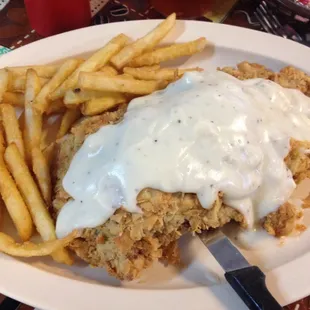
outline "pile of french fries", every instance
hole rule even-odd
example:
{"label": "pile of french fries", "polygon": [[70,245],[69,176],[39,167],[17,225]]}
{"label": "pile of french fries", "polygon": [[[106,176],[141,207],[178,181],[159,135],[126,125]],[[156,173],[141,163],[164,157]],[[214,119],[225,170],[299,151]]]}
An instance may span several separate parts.
{"label": "pile of french fries", "polygon": [[[10,255],[23,257],[51,255],[55,261],[71,265],[73,261],[65,247],[75,238],[79,237],[79,232],[75,231],[62,240],[56,240],[55,225],[48,210],[51,206],[52,190],[50,167],[51,156],[56,139],[60,139],[69,131],[73,124],[83,116],[91,116],[101,114],[122,104],[127,103],[133,98],[151,93],[164,88],[170,83],[178,79],[187,71],[199,71],[199,68],[162,68],[160,63],[184,56],[189,56],[202,51],[207,45],[206,38],[200,38],[190,42],[161,47],[155,47],[171,31],[176,21],[176,15],[172,14],[154,29],[140,39],[133,41],[124,34],[119,34],[87,59],[71,58],[59,64],[54,64],[18,67],[11,67],[0,69],[0,115],[1,119],[0,138],[0,191],[3,201],[0,205],[0,210],[6,208],[23,243],[17,243],[8,235],[0,232],[0,250]],[[56,115],[61,118],[54,140],[46,142],[50,128],[45,124]],[[34,227],[44,242],[40,244],[35,244],[28,241],[33,235]],[[19,120],[16,115],[16,107],[24,109]]]}

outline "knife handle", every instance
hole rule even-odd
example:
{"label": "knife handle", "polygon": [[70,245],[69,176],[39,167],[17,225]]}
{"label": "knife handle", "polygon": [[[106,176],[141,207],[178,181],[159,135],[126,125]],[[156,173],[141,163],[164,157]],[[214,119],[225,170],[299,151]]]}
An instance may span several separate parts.
{"label": "knife handle", "polygon": [[251,310],[277,310],[282,308],[268,290],[265,283],[265,274],[256,266],[252,266],[228,272],[225,273],[225,277],[228,282],[235,291],[247,306]]}

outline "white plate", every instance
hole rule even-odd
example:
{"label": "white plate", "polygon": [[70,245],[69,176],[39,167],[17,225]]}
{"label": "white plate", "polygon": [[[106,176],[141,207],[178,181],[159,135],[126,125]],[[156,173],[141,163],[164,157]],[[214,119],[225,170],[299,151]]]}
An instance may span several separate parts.
{"label": "white plate", "polygon": [[[183,240],[184,258],[189,267],[181,272],[170,267],[166,268],[157,263],[138,283],[122,283],[108,276],[104,270],[87,267],[82,263],[70,268],[55,264],[49,259],[18,260],[4,255],[0,255],[0,292],[29,304],[45,309],[62,310],[73,309],[77,310],[105,308],[118,310],[161,309],[195,310],[212,309],[246,309],[243,304],[223,279],[223,272],[217,263],[197,239],[188,237]],[[219,66],[234,65],[244,60],[261,63],[275,70],[290,64],[307,71],[310,67],[310,49],[299,44],[266,34],[237,27],[193,21],[179,21],[175,30],[164,42],[172,42],[176,40],[180,42],[194,39],[200,36],[206,36],[211,43],[206,52],[188,59],[183,59],[187,66],[198,66],[210,69]],[[263,243],[263,247],[258,251],[243,250],[244,255],[253,263],[258,264],[267,274],[267,283],[272,293],[283,304],[287,304],[310,294],[309,264],[310,260],[310,234],[307,230],[301,237],[289,240],[281,247],[275,244]],[[11,52],[0,59],[0,67],[5,66],[48,63],[59,59],[89,52],[100,47],[116,34],[123,32],[133,37],[141,36],[156,25],[158,21],[148,20],[102,25],[79,30],[44,39]]]}

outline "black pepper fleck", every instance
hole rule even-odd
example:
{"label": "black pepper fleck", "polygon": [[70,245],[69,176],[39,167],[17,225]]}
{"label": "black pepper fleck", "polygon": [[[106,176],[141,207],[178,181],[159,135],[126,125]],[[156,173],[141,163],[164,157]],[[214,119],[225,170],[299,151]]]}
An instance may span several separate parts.
{"label": "black pepper fleck", "polygon": [[83,203],[82,199],[80,202],[81,203]]}
{"label": "black pepper fleck", "polygon": [[181,120],[179,118],[178,123],[181,123]]}
{"label": "black pepper fleck", "polygon": [[159,141],[156,139],[153,141],[156,143]]}

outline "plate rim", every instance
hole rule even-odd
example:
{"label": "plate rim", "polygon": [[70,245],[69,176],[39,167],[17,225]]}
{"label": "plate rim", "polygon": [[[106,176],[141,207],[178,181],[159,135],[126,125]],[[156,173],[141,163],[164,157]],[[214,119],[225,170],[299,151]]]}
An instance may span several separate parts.
{"label": "plate rim", "polygon": [[[60,305],[59,298],[45,299],[49,291],[55,293],[60,277],[67,287],[69,284],[71,292],[79,287],[96,297],[97,292],[104,287],[107,293],[101,292],[101,295],[107,295],[114,300],[114,306],[121,307],[125,305],[129,308],[127,298],[135,299],[142,290],[107,286],[85,282],[86,286],[80,285],[80,281],[53,274],[36,268],[23,262],[16,263],[16,259],[0,254],[0,270],[1,278],[7,280],[0,283],[0,291],[6,295],[32,305],[52,309],[68,309],[66,305]],[[244,28],[236,26],[212,23],[201,21],[183,21],[176,22],[184,24],[188,27],[204,27],[217,28],[219,32],[224,29],[226,38],[228,33],[235,32],[235,37],[227,38],[226,42],[219,44],[215,41],[215,46],[226,47],[237,49],[236,44],[230,43],[242,34],[243,39],[255,37],[254,44],[250,46],[243,43],[238,49],[252,54],[255,46],[255,54],[262,55],[278,61],[285,61],[294,55],[300,57],[310,52],[309,48],[295,42],[289,41],[279,37],[256,30]],[[276,268],[267,273],[267,277],[280,279],[281,285],[276,284],[279,290],[276,296],[282,304],[293,302],[310,294],[310,284],[305,272],[296,272],[296,267],[310,260],[310,251],[300,257]],[[49,45],[80,34],[80,38],[87,33],[99,33],[103,28],[105,32],[113,28],[122,30],[123,23],[132,25],[136,24],[147,23],[150,28],[157,24],[160,20],[139,20],[105,24],[79,29],[49,37],[21,47],[4,55],[0,59],[0,66],[11,63],[14,57],[20,57],[25,51],[43,50],[44,45]],[[153,299],[157,297],[158,301],[154,308],[158,309],[160,303],[165,303],[160,306],[175,306],[175,299],[182,301],[182,309],[194,308],[188,300],[200,298],[219,305],[219,300],[215,296],[203,287],[161,290],[143,289],[143,294]],[[35,276],[40,282],[33,287],[30,283],[26,293],[22,283],[13,277],[10,269],[13,265],[15,269],[13,274],[22,272],[31,278]],[[282,296],[281,292],[290,293],[287,288],[287,283],[298,276],[301,284],[294,291],[300,293]],[[310,67],[310,58],[303,61],[297,59],[295,63],[301,63],[300,68],[304,66],[303,71]],[[229,297],[233,293],[226,284],[217,287],[227,290]],[[258,44],[262,41],[268,43],[269,51],[262,45]],[[277,57],[277,52],[285,50],[286,54]],[[121,289],[123,298],[117,296]],[[44,286],[40,286],[41,281],[46,282]],[[36,295],[36,288],[41,293]],[[154,309],[152,304],[148,309]],[[131,32],[126,28],[124,32]],[[129,293],[136,297],[129,297]],[[285,270],[285,276],[281,270]],[[203,31],[196,36],[202,35]],[[138,305],[134,304],[132,309]],[[9,277],[12,281],[8,282]]]}

